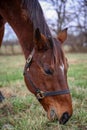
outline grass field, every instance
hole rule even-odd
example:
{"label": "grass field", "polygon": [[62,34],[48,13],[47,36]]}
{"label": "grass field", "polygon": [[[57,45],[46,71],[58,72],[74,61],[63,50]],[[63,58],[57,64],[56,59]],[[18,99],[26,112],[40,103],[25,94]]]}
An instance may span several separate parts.
{"label": "grass field", "polygon": [[0,130],[87,130],[87,54],[67,54],[67,55],[69,62],[68,80],[72,96],[73,104],[73,111],[74,109],[73,115],[70,120],[69,120],[65,126],[59,125],[59,123],[57,122],[52,122],[47,119],[45,111],[43,109],[36,99],[27,89],[23,80],[23,76],[22,74],[25,61],[23,56],[22,55],[14,56],[0,56],[0,89],[5,97],[5,99],[2,104],[1,102],[0,105]]}

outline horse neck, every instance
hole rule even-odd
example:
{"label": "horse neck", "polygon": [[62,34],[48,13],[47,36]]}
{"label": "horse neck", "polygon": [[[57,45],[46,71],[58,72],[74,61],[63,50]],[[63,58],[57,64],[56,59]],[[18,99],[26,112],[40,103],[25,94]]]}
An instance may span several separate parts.
{"label": "horse neck", "polygon": [[34,45],[33,44],[33,25],[32,24],[28,19],[27,23],[25,22],[24,21],[22,18],[20,24],[17,25],[17,26],[13,23],[11,24],[13,25],[11,25],[17,35],[18,38],[23,51],[26,59],[27,59],[28,55],[30,54],[32,50]]}
{"label": "horse neck", "polygon": [[3,18],[0,16],[0,46],[1,46],[4,34],[4,26],[5,22]]}
{"label": "horse neck", "polygon": [[24,19],[20,18],[17,18],[19,19],[16,21],[21,21],[19,23],[11,22],[9,22],[11,26],[14,30],[18,38],[23,51],[25,56],[25,58],[27,58],[31,51],[33,47],[33,25],[32,24],[28,19],[27,23]]}
{"label": "horse neck", "polygon": [[[6,1],[1,0],[0,7],[0,13],[10,25],[15,32],[19,40],[21,46],[23,50],[25,57],[26,58],[27,58],[31,51],[33,47],[33,25],[30,20],[28,16],[27,15],[26,11],[25,10],[21,10],[23,9],[19,6],[17,6],[17,2],[13,0],[9,1],[6,2]],[[11,6],[12,3],[14,6]]]}

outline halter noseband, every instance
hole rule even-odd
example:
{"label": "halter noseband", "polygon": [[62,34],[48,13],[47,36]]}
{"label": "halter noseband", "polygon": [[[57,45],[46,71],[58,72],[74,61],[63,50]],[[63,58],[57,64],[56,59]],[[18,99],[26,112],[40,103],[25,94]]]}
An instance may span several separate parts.
{"label": "halter noseband", "polygon": [[33,56],[35,51],[35,49],[33,49],[31,53],[28,57],[26,61],[26,63],[24,69],[24,73],[23,74],[27,79],[31,85],[33,89],[34,89],[36,94],[35,94],[38,100],[40,100],[44,98],[44,97],[51,96],[61,95],[65,94],[69,94],[70,93],[69,89],[58,91],[50,91],[44,92],[42,91],[37,87],[36,86],[31,79],[29,72],[29,69],[31,65]]}

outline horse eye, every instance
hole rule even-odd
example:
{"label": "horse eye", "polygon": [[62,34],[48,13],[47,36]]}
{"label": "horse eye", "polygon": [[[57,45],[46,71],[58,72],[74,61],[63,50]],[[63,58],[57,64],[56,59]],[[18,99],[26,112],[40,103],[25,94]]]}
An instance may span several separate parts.
{"label": "horse eye", "polygon": [[53,73],[53,69],[45,69],[45,73],[49,75],[52,75]]}

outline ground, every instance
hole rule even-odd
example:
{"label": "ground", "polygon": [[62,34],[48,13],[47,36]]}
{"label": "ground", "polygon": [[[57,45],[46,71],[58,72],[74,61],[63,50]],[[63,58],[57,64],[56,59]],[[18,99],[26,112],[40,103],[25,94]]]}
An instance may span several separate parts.
{"label": "ground", "polygon": [[38,102],[34,96],[28,91],[23,80],[23,69],[25,61],[23,55],[7,56],[0,56],[0,90],[3,94],[5,96],[5,100],[1,103],[0,104],[0,130],[87,130],[87,54],[83,54],[77,53],[78,54],[71,53],[73,54],[66,54],[68,58],[69,64],[68,77],[69,87],[72,95],[73,107],[74,110],[73,115],[70,120],[69,120],[65,126],[59,125],[60,124],[56,121],[57,122],[50,122],[47,118],[46,114],[42,107]]}

